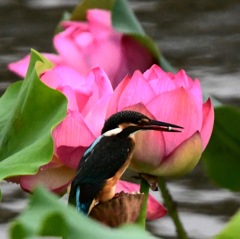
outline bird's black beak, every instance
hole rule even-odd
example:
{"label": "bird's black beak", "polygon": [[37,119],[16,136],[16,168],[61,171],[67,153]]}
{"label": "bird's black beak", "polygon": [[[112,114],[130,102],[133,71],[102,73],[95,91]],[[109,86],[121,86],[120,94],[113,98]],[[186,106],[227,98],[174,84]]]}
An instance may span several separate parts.
{"label": "bird's black beak", "polygon": [[144,127],[143,128],[147,130],[149,129],[150,130],[167,131],[168,132],[182,132],[183,127],[173,124],[168,123],[155,120],[149,120],[148,124],[144,125]]}

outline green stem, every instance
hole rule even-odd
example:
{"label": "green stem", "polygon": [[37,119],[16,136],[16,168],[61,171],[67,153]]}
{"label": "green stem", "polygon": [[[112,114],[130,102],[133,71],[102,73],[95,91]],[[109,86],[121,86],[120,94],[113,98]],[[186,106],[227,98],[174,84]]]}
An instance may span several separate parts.
{"label": "green stem", "polygon": [[187,239],[187,235],[185,230],[180,220],[178,213],[176,204],[173,199],[169,191],[168,191],[165,179],[163,177],[159,177],[158,182],[159,187],[161,191],[162,196],[164,200],[164,203],[168,211],[168,213],[172,219],[175,225],[178,237],[176,238],[181,239]]}
{"label": "green stem", "polygon": [[144,193],[144,198],[140,213],[137,221],[137,226],[138,224],[141,228],[145,229],[146,225],[147,206],[149,191],[149,186],[147,182],[142,178],[141,177],[140,192],[143,193]]}

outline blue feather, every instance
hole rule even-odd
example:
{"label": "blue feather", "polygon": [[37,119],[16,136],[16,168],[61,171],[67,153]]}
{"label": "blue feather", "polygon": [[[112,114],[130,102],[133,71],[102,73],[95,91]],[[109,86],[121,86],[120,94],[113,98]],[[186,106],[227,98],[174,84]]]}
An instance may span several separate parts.
{"label": "blue feather", "polygon": [[98,137],[91,145],[85,152],[83,155],[84,156],[85,156],[90,153],[97,144],[103,137],[103,135],[102,135]]}
{"label": "blue feather", "polygon": [[76,205],[78,212],[81,212],[85,214],[86,215],[88,215],[89,209],[91,205],[92,202],[82,203],[80,203],[80,187],[79,185],[76,189]]}

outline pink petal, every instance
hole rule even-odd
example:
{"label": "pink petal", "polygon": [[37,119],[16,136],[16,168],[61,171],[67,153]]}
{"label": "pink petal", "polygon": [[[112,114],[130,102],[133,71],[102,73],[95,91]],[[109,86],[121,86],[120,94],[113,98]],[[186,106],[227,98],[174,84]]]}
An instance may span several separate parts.
{"label": "pink petal", "polygon": [[94,85],[97,92],[97,97],[100,98],[107,94],[112,94],[113,92],[112,86],[107,74],[104,71],[104,70],[99,67],[95,67],[94,69],[93,67],[88,77],[88,80],[92,79],[90,78],[94,79],[95,85]]}
{"label": "pink petal", "polygon": [[167,73],[162,70],[158,65],[153,65],[151,68],[144,73],[144,76],[151,86],[155,93],[157,95],[161,94],[161,93],[170,91],[176,89],[176,85],[174,81],[169,77]]}
{"label": "pink petal", "polygon": [[80,113],[76,112],[69,111],[66,117],[54,130],[52,134],[54,139],[55,147],[56,148],[63,146],[77,147],[80,146],[87,147],[95,140],[95,136],[94,135]]}
{"label": "pink petal", "polygon": [[98,40],[95,39],[94,44],[93,44],[89,46],[88,45],[87,52],[85,52],[85,61],[87,61],[90,67],[101,66],[99,67],[103,68],[106,73],[113,84],[114,88],[116,86],[116,82],[122,80],[123,78],[127,73],[125,66],[123,63],[125,59],[121,50],[121,44],[120,40],[121,40],[119,33],[118,35],[113,35],[109,36],[104,39]]}
{"label": "pink petal", "polygon": [[193,81],[192,80],[186,73],[184,70],[180,70],[175,76],[174,80],[175,84],[179,87],[182,87],[186,89],[190,87],[191,87]]}
{"label": "pink petal", "polygon": [[141,101],[140,103],[138,103],[134,105],[132,105],[128,107],[124,108],[124,110],[131,110],[139,112],[152,119],[156,119],[155,118],[151,113]]}
{"label": "pink petal", "polygon": [[23,77],[23,79],[26,75],[28,67],[30,60],[30,54],[28,54],[28,55],[21,59],[21,60],[8,64],[8,69],[21,77]]}
{"label": "pink petal", "polygon": [[[192,96],[196,103],[195,106],[199,109],[196,109],[200,112],[202,112],[202,108],[203,102],[202,92],[200,82],[198,79],[195,79],[195,80],[191,82],[190,86],[187,90]],[[199,117],[201,116],[200,114]]]}
{"label": "pink petal", "polygon": [[41,80],[50,87],[54,89],[56,89],[60,86],[69,86],[73,89],[81,91],[86,94],[90,94],[91,90],[85,77],[83,77],[80,73],[69,66],[65,65],[58,65],[51,69],[44,72],[41,77]]}
{"label": "pink petal", "polygon": [[214,121],[214,109],[210,99],[209,98],[207,102],[203,104],[203,123],[201,131],[201,135],[203,142],[203,150],[205,149],[209,141],[210,137],[212,133]]}
{"label": "pink petal", "polygon": [[202,98],[202,94],[201,87],[200,83],[198,79],[195,79],[194,82],[193,80],[191,85],[188,89],[188,91],[192,94],[196,101],[197,103],[198,101],[199,107],[201,107],[203,102]]}
{"label": "pink petal", "polygon": [[86,16],[87,14],[87,20],[88,20],[91,33],[97,38],[101,38],[100,39],[107,33],[108,34],[113,32],[114,31],[112,27],[111,18],[111,14],[109,11],[97,9],[90,9],[92,10],[88,10]]}
{"label": "pink petal", "polygon": [[84,49],[81,48],[74,39],[75,38],[75,34],[81,34],[77,31],[79,31],[78,26],[75,26],[75,25],[68,28],[64,31],[54,36],[53,41],[55,47],[57,51],[62,57],[63,58],[65,63],[71,66],[81,73],[81,74],[85,76],[88,74],[89,70],[89,66],[87,62],[85,60]]}
{"label": "pink petal", "polygon": [[92,43],[93,45],[94,39],[91,33],[87,32],[81,32],[80,34],[76,35],[74,41],[75,39],[76,44],[81,48],[83,48],[83,49],[87,47],[88,48]]}
{"label": "pink petal", "polygon": [[55,65],[58,65],[63,63],[63,60],[61,56],[55,54],[47,53],[40,53]]}
{"label": "pink petal", "polygon": [[182,88],[180,88],[173,91],[164,93],[158,96],[151,101],[146,105],[147,109],[154,115],[156,119],[162,121],[175,124],[184,127],[183,132],[179,133],[163,132],[164,137],[166,146],[166,156],[169,154],[184,141],[193,135],[196,131],[200,131],[202,126],[202,111],[199,110],[199,105],[197,105],[195,100],[193,96],[189,92]]}
{"label": "pink petal", "polygon": [[135,134],[135,137],[136,145],[134,149],[134,153],[130,166],[133,169],[138,172],[143,172],[148,173],[150,172],[160,165],[160,164],[164,158],[165,154],[165,147],[166,149],[164,138],[162,132],[158,131],[154,131],[152,130],[150,131],[140,131]]}
{"label": "pink petal", "polygon": [[201,158],[202,150],[202,140],[200,135],[198,131],[194,135],[186,140],[179,146],[162,162],[160,166],[151,172],[148,172],[153,175],[160,176],[177,176],[182,175],[192,170],[196,165],[200,159]]}
{"label": "pink petal", "polygon": [[68,167],[72,169],[76,169],[77,168],[80,161],[83,155],[87,148],[82,146],[76,147],[67,146],[63,145],[64,146],[60,146],[56,149],[56,153],[63,164]]}
{"label": "pink petal", "polygon": [[59,87],[58,90],[63,93],[66,97],[68,101],[68,110],[74,111],[78,111],[79,110],[78,107],[76,96],[75,92],[68,86],[64,86],[66,87]]}
{"label": "pink petal", "polygon": [[86,120],[87,125],[91,126],[91,129],[93,133],[96,138],[101,134],[101,131],[105,122],[106,117],[106,113],[108,105],[111,95],[107,95],[103,97],[94,104],[88,113],[85,117],[85,122]]}
{"label": "pink petal", "polygon": [[72,110],[81,111],[86,105],[89,98],[92,94],[93,90],[92,85],[88,80],[77,72],[77,71],[70,67],[65,65],[59,65],[61,66],[57,66],[50,70],[45,71],[41,76],[41,80],[50,87],[54,89],[56,89],[64,93],[68,100],[69,101],[68,108]]}
{"label": "pink petal", "polygon": [[64,166],[60,167],[54,168],[49,168],[45,170],[40,169],[36,175],[22,176],[20,180],[21,187],[26,191],[31,191],[36,187],[40,185],[41,185],[48,189],[57,193],[61,193],[65,191],[72,180],[75,174],[75,171]]}
{"label": "pink petal", "polygon": [[119,109],[118,105],[119,103],[120,98],[125,89],[129,83],[131,79],[130,77],[126,76],[120,83],[114,91],[112,95],[108,106],[106,118],[110,117],[113,113],[116,113]]}
{"label": "pink petal", "polygon": [[96,67],[92,69],[87,78],[89,85],[91,85],[92,89],[92,93],[91,97],[89,97],[88,101],[85,105],[83,110],[81,111],[84,116],[89,112],[93,105],[95,105],[98,100],[104,96],[112,94],[113,90],[110,82],[108,77],[104,71],[99,67]]}
{"label": "pink petal", "polygon": [[118,110],[125,108],[138,103],[147,103],[151,98],[155,96],[154,92],[150,86],[145,80],[143,76],[140,71],[135,71],[131,79],[126,86],[120,97],[119,102],[119,106]]}
{"label": "pink petal", "polygon": [[149,82],[158,78],[160,79],[164,78],[163,79],[171,80],[171,79],[165,71],[163,71],[163,69],[159,66],[155,64],[153,64],[149,69],[145,71],[143,75],[144,75],[144,76],[147,80]]}
{"label": "pink petal", "polygon": [[158,78],[162,78],[163,75],[163,78],[166,74],[167,73],[163,71],[162,68],[161,69],[158,65],[154,64],[151,67],[143,73],[143,75],[146,79],[149,82]]}
{"label": "pink petal", "polygon": [[[154,220],[162,217],[166,215],[167,211],[164,207],[164,206],[159,203],[155,198],[150,195],[149,195],[147,207],[147,219],[150,220]],[[140,188],[140,186],[136,184],[124,181],[119,180],[117,184],[116,191],[116,192],[120,192],[123,191],[129,193],[135,192],[139,192]]]}

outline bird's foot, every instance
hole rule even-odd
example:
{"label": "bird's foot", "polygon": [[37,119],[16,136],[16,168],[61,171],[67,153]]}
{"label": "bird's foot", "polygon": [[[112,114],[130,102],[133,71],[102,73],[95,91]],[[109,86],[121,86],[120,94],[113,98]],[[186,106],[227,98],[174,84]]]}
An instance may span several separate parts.
{"label": "bird's foot", "polygon": [[136,179],[143,179],[148,183],[150,188],[152,189],[150,190],[157,191],[158,191],[158,183],[157,185],[158,180],[157,176],[155,176],[143,173],[139,173],[139,175],[137,176],[132,176]]}

